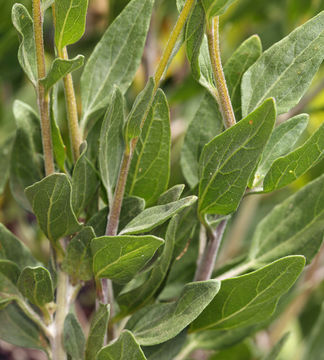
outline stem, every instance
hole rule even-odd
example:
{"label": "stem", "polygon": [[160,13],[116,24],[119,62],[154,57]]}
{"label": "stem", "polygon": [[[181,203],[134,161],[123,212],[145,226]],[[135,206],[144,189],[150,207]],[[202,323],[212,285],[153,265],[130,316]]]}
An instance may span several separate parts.
{"label": "stem", "polygon": [[173,50],[175,46],[179,36],[188,18],[192,8],[195,3],[195,0],[187,0],[172,31],[166,47],[163,53],[156,71],[154,79],[155,79],[155,92],[158,87],[162,77],[168,65]]}
{"label": "stem", "polygon": [[220,222],[216,229],[209,232],[209,242],[205,249],[204,253],[199,263],[195,276],[194,281],[202,281],[207,280],[211,278],[215,263],[218,252],[228,220],[226,219]]}
{"label": "stem", "polygon": [[55,329],[54,338],[52,344],[53,360],[65,360],[67,357],[63,345],[63,331],[65,318],[68,312],[69,303],[68,300],[68,275],[62,271],[58,267],[57,280],[58,285],[57,290],[56,301],[57,305],[57,309],[55,317],[54,328]]}
{"label": "stem", "polygon": [[187,344],[183,347],[181,351],[174,359],[175,360],[183,360],[187,359],[187,358],[196,348],[197,344],[193,341],[189,342],[187,342]]}
{"label": "stem", "polygon": [[[67,110],[68,118],[68,123],[73,155],[74,161],[76,162],[80,155],[80,146],[82,142],[82,138],[78,120],[78,114],[77,105],[73,83],[72,75],[69,72],[63,79]],[[65,46],[63,49],[58,51],[59,56],[63,59],[67,60],[69,59],[67,49]]]}
{"label": "stem", "polygon": [[49,111],[49,101],[48,94],[45,94],[45,90],[43,85],[38,81],[46,76],[45,59],[44,53],[43,32],[43,21],[41,9],[40,0],[33,0],[33,12],[34,32],[36,49],[37,69],[38,73],[37,92],[37,99],[39,110],[41,122],[42,140],[44,156],[45,168],[46,177],[47,176],[55,172],[55,168],[54,167],[53,152]]}
{"label": "stem", "polygon": [[235,117],[230,98],[222,66],[220,53],[219,38],[219,17],[214,17],[211,22],[211,24],[207,23],[207,35],[209,51],[213,72],[215,80],[216,88],[218,93],[217,96],[220,109],[226,129],[236,124]]}

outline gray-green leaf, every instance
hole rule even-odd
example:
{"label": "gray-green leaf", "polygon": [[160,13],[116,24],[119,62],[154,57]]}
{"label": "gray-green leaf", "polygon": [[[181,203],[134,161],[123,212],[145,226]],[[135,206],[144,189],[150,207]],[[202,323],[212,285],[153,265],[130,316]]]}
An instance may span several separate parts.
{"label": "gray-green leaf", "polygon": [[20,269],[17,264],[12,261],[8,260],[2,260],[1,258],[0,263],[0,273],[1,273],[10,280],[13,284],[17,284],[18,279],[20,274]]}
{"label": "gray-green leaf", "polygon": [[209,280],[207,281],[190,283],[186,285],[182,293],[177,301],[170,303],[152,305],[144,308],[131,317],[126,326],[129,329],[133,332],[140,345],[155,345],[166,341],[177,335],[195,319],[196,319],[217,294],[220,288],[220,282],[215,280]]}
{"label": "gray-green leaf", "polygon": [[93,114],[101,111],[107,106],[114,84],[118,86],[123,93],[127,90],[140,63],[150,20],[154,0],[132,0],[110,26],[96,47],[86,65],[81,80],[83,112],[82,123],[84,127],[88,120]]}
{"label": "gray-green leaf", "polygon": [[168,104],[165,96],[162,90],[158,90],[148,115],[146,119],[132,158],[126,186],[126,191],[129,195],[143,197],[148,207],[155,204],[160,195],[166,190],[169,181],[170,171],[171,136],[169,110]]}
{"label": "gray-green leaf", "polygon": [[79,55],[74,58],[68,60],[57,58],[54,60],[48,73],[45,78],[41,79],[40,81],[44,86],[46,92],[48,92],[54,85],[56,83],[68,74],[75,70],[79,69],[83,65],[84,61],[84,56]]}
{"label": "gray-green leaf", "polygon": [[128,292],[120,294],[117,301],[120,306],[123,313],[131,313],[138,308],[148,303],[159,289],[162,283],[165,278],[171,262],[173,253],[175,238],[176,229],[177,229],[178,218],[176,215],[170,222],[166,235],[164,249],[157,262],[154,266],[146,280],[142,285]]}
{"label": "gray-green leaf", "polygon": [[244,74],[242,82],[242,108],[243,116],[245,116],[263,103],[264,100],[273,96],[276,100],[278,115],[288,111],[297,104],[308,88],[324,57],[324,11],[296,29],[286,37],[265,51],[256,63]]}
{"label": "gray-green leaf", "polygon": [[202,0],[203,5],[205,9],[206,15],[206,16],[209,20],[216,16],[218,16],[224,14],[227,9],[235,0]]}
{"label": "gray-green leaf", "polygon": [[87,157],[87,144],[85,141],[81,146],[81,154],[76,163],[73,171],[72,180],[72,207],[75,214],[78,217],[80,214],[86,207],[93,196],[96,192],[99,185],[98,177],[95,169]]}
{"label": "gray-green leaf", "polygon": [[0,271],[0,309],[4,308],[5,307],[11,302],[17,299],[21,296],[18,289],[14,283],[12,282],[10,277],[8,277],[8,272],[5,273]]}
{"label": "gray-green leaf", "polygon": [[171,203],[163,205],[160,205],[146,209],[131,221],[119,234],[131,234],[142,233],[147,232],[156,227],[162,224],[183,209],[191,205],[196,202],[197,198],[196,196],[190,196]]}
{"label": "gray-green leaf", "polygon": [[226,215],[236,210],[246,189],[249,179],[259,160],[261,153],[269,138],[275,122],[276,117],[275,104],[273,99],[268,99],[256,110],[244,119],[215,138],[205,146],[200,159],[200,171],[199,198],[198,211],[202,214],[219,214]]}
{"label": "gray-green leaf", "polygon": [[319,162],[324,157],[324,124],[322,124],[318,130],[301,146],[294,151],[285,156],[278,159],[273,163],[269,171],[264,178],[263,188],[265,192],[269,192],[278,189],[287,185],[295,180]]}
{"label": "gray-green leaf", "polygon": [[20,44],[18,52],[18,59],[21,66],[30,80],[34,86],[36,86],[38,77],[37,73],[36,50],[34,36],[33,25],[33,21],[26,8],[22,4],[14,4],[12,11],[12,20],[13,24],[18,32],[20,39]]}
{"label": "gray-green leaf", "polygon": [[51,276],[48,270],[41,266],[36,267],[28,267],[24,268],[18,280],[18,284],[17,285],[20,291],[31,303],[41,307],[50,302],[53,301],[54,296],[53,287]]}
{"label": "gray-green leaf", "polygon": [[164,242],[163,240],[154,236],[127,236],[105,236],[93,239],[91,243],[91,248],[93,256],[93,270],[96,278],[108,278],[118,282],[123,283],[130,281],[144,266],[153,256],[156,251]]}
{"label": "gray-green leaf", "polygon": [[5,187],[7,183],[9,175],[10,163],[10,158],[14,140],[14,136],[8,136],[0,145],[0,173],[2,174],[0,180],[0,195],[2,195],[5,189]]}
{"label": "gray-green leaf", "polygon": [[309,117],[307,114],[302,114],[294,117],[290,119],[274,129],[269,141],[265,147],[259,164],[252,180],[249,185],[249,187],[255,187],[261,184],[264,178],[275,160],[291,151],[291,150],[307,126]]}
{"label": "gray-green leaf", "polygon": [[92,360],[96,359],[96,356],[100,349],[102,348],[107,331],[109,317],[110,311],[109,305],[103,304],[99,304],[99,308],[94,315],[91,322],[89,334],[86,345],[85,354],[85,360]]}
{"label": "gray-green leaf", "polygon": [[76,317],[73,313],[69,313],[66,317],[64,322],[63,337],[63,342],[64,348],[68,355],[71,360],[84,360],[85,342],[85,338],[81,327]]}
{"label": "gray-green leaf", "polygon": [[228,329],[250,325],[263,321],[272,314],[280,297],[290,289],[297,279],[304,267],[305,263],[305,258],[301,256],[289,256],[276,261],[254,272],[231,279],[223,280],[221,284],[221,289],[212,301],[197,319],[193,323],[191,327],[191,331],[201,331],[207,329]]}
{"label": "gray-green leaf", "polygon": [[185,185],[181,184],[177,185],[176,185],[166,191],[162,194],[160,196],[157,202],[157,205],[161,205],[176,201],[180,198],[183,191],[185,187]]}
{"label": "gray-green leaf", "polygon": [[64,259],[62,265],[63,270],[69,274],[73,282],[77,282],[79,280],[86,281],[90,280],[93,276],[92,265],[92,255],[90,245],[92,239],[96,236],[93,230],[90,226],[85,227],[70,241],[66,251],[66,254]]}
{"label": "gray-green leaf", "polygon": [[204,146],[217,135],[219,134],[223,128],[223,122],[222,117],[219,111],[217,103],[214,97],[208,92],[206,90],[204,95],[197,111],[189,125],[182,148],[180,161],[183,174],[190,187],[193,188],[199,183],[199,159]]}
{"label": "gray-green leaf", "polygon": [[71,194],[72,187],[68,177],[64,174],[58,174],[56,173],[49,176],[29,187],[25,191],[29,201],[37,218],[39,226],[48,238],[49,239],[54,242],[63,237],[77,232],[81,227],[72,209]]}
{"label": "gray-green leaf", "polygon": [[88,9],[88,0],[59,0],[55,2],[55,41],[56,45],[59,50],[63,49],[66,45],[72,44],[78,41],[82,36],[85,30],[87,7]]}
{"label": "gray-green leaf", "polygon": [[96,360],[122,360],[120,359],[127,360],[147,360],[144,354],[132,333],[130,331],[124,330],[120,336],[117,341],[103,348],[97,355]]}
{"label": "gray-green leaf", "polygon": [[107,192],[109,203],[112,204],[113,198],[114,188],[116,184],[118,176],[124,148],[123,132],[124,120],[124,110],[125,104],[123,95],[118,87],[115,87],[112,97],[103,121],[100,134],[99,153],[99,167],[102,181]]}
{"label": "gray-green leaf", "polygon": [[236,119],[239,120],[242,118],[241,103],[241,82],[243,75],[250,66],[255,63],[257,59],[261,56],[262,52],[262,46],[260,38],[256,35],[253,35],[242,43],[238,48],[231,56],[224,66],[224,72],[226,79],[227,85]]}
{"label": "gray-green leaf", "polygon": [[283,256],[298,254],[305,255],[308,264],[316,254],[322,244],[323,238],[324,216],[324,175],[309,184],[277,206],[260,222],[255,231],[252,241],[249,257],[250,261],[260,264],[267,263]]}

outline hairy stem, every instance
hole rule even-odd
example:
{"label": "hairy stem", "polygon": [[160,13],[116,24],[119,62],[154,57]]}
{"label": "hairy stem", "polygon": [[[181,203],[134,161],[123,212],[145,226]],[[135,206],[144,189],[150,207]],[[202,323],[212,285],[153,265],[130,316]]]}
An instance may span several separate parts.
{"label": "hairy stem", "polygon": [[38,81],[46,76],[43,36],[43,18],[42,16],[40,0],[33,0],[33,11],[34,33],[36,49],[37,69],[38,73],[37,94],[37,99],[41,122],[42,141],[43,147],[46,177],[55,171],[54,165],[52,140],[51,135],[51,130],[49,110],[49,101],[48,94],[45,93],[44,86]]}
{"label": "hairy stem", "polygon": [[63,345],[63,331],[65,318],[68,312],[69,303],[68,298],[68,290],[69,284],[68,279],[68,275],[59,269],[58,268],[57,279],[58,284],[56,297],[57,309],[55,316],[54,325],[54,338],[52,344],[52,348],[53,360],[65,360],[67,357]]}
{"label": "hairy stem", "polygon": [[220,222],[215,230],[211,230],[208,235],[209,241],[206,247],[203,255],[199,263],[195,276],[194,281],[203,281],[208,280],[211,278],[219,248],[220,246],[227,223],[227,219]]}
{"label": "hairy stem", "polygon": [[236,123],[235,117],[226,82],[221,61],[219,39],[219,17],[214,17],[211,22],[211,24],[207,24],[207,35],[209,52],[217,91],[217,96],[220,109],[226,129],[232,126]]}
{"label": "hairy stem", "polygon": [[[76,98],[74,88],[73,81],[71,73],[68,73],[63,79],[65,95],[66,103],[68,118],[68,124],[71,142],[74,161],[76,162],[80,155],[80,146],[82,142],[82,138],[78,120],[78,114]],[[69,60],[67,49],[65,46],[60,52],[59,50],[59,55],[62,59]]]}

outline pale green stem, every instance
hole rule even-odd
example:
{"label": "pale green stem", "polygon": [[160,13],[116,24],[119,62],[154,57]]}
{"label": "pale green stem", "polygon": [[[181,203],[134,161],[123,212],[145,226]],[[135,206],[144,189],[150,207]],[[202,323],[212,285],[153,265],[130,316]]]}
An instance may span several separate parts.
{"label": "pale green stem", "polygon": [[38,81],[46,76],[43,36],[43,16],[41,10],[40,0],[33,0],[33,14],[34,32],[36,51],[37,69],[38,73],[37,90],[37,99],[41,122],[42,141],[43,147],[45,168],[46,176],[53,174],[55,170],[54,166],[53,151],[49,110],[49,101],[48,94],[45,93],[44,86]]}
{"label": "pale green stem", "polygon": [[233,109],[226,82],[225,76],[223,70],[220,53],[219,36],[219,17],[214,17],[211,22],[207,24],[207,35],[209,52],[217,91],[217,97],[221,113],[222,114],[224,123],[226,128],[232,127],[236,123]]}
{"label": "pale green stem", "polygon": [[196,348],[197,344],[193,341],[189,342],[187,342],[187,343],[183,348],[179,354],[173,359],[175,360],[183,360],[187,359],[187,358]]}

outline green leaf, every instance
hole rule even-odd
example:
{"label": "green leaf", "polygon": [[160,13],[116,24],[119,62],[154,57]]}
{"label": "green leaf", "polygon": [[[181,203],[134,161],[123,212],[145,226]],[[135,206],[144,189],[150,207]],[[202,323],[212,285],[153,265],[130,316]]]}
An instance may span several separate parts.
{"label": "green leaf", "polygon": [[303,256],[290,256],[278,260],[254,272],[234,278],[222,281],[220,291],[201,314],[193,323],[191,327],[191,331],[201,331],[207,329],[230,329],[255,324],[264,320],[269,317],[274,311],[280,297],[290,289],[304,268],[305,260]]}
{"label": "green leaf", "polygon": [[199,83],[207,89],[211,94],[215,94],[214,76],[211,63],[209,52],[208,43],[206,35],[205,35],[203,39],[198,60],[199,62],[200,74]]}
{"label": "green leaf", "polygon": [[190,196],[171,203],[163,205],[160,205],[146,209],[132,220],[119,234],[134,234],[147,232],[158,226],[162,224],[183,209],[191,205],[196,202],[197,198],[196,196]]}
{"label": "green leaf", "polygon": [[75,284],[78,280],[87,281],[91,280],[93,276],[92,265],[92,255],[90,245],[92,239],[96,236],[93,230],[90,226],[86,226],[70,241],[66,251],[66,254],[62,264],[62,270],[69,274]]}
{"label": "green leaf", "polygon": [[36,48],[34,38],[33,21],[26,8],[21,4],[17,4],[19,3],[13,5],[12,12],[12,21],[19,35],[20,40],[20,44],[18,52],[18,59],[21,66],[32,83],[35,87],[37,84],[38,75],[37,71],[36,52]]}
{"label": "green leaf", "polygon": [[278,114],[284,113],[288,111],[297,104],[308,88],[312,80],[323,60],[324,56],[324,11],[296,29],[286,37],[265,51],[255,64],[244,74],[242,82],[242,108],[243,116],[245,116],[264,102],[264,100],[270,97],[274,97],[276,101]]}
{"label": "green leaf", "polygon": [[164,343],[154,346],[142,347],[144,353],[148,360],[166,360],[175,359],[177,354],[179,353],[183,346],[185,342],[186,338],[186,329],[179,334],[175,337]]}
{"label": "green leaf", "polygon": [[85,354],[85,360],[91,360],[96,359],[96,355],[102,347],[104,343],[104,339],[107,333],[108,322],[110,313],[109,305],[103,304],[100,303],[98,309],[93,317],[91,322],[89,334],[86,345]]}
{"label": "green leaf", "polygon": [[22,270],[26,266],[34,266],[38,264],[34,257],[32,255],[29,249],[2,224],[0,224],[0,259],[9,260],[15,263]]}
{"label": "green leaf", "polygon": [[53,301],[54,297],[53,286],[50,273],[47,269],[41,266],[36,267],[28,267],[24,268],[18,280],[18,287],[23,296],[27,298],[31,303],[41,307],[50,302]]}
{"label": "green leaf", "polygon": [[181,184],[177,185],[176,185],[166,191],[162,194],[160,196],[157,202],[158,205],[162,205],[179,200],[183,191],[185,187],[185,185]]}
{"label": "green leaf", "polygon": [[53,4],[55,0],[42,0],[41,3],[41,8],[43,13]]}
{"label": "green leaf", "polygon": [[302,114],[294,117],[285,122],[279,126],[275,128],[262,154],[261,159],[253,178],[249,185],[251,187],[255,187],[261,184],[264,178],[268,172],[272,165],[275,160],[291,151],[300,136],[306,128],[308,123],[309,116],[306,114]]}
{"label": "green leaf", "polygon": [[213,96],[212,96],[206,90],[198,109],[189,125],[188,129],[185,136],[181,152],[181,157],[180,161],[183,174],[190,188],[194,188],[199,182],[199,159],[204,146],[207,143],[222,131],[223,127],[223,122],[222,117],[219,111],[217,103]]}
{"label": "green leaf", "polygon": [[0,145],[0,173],[2,174],[0,178],[0,195],[2,195],[5,189],[5,187],[7,183],[9,175],[10,163],[10,157],[11,155],[14,138],[15,137],[11,136],[5,139]]}
{"label": "green leaf", "polygon": [[85,338],[81,327],[76,317],[73,313],[69,313],[66,317],[64,322],[63,337],[63,345],[66,352],[71,360],[84,360],[85,342]]}
{"label": "green leaf", "polygon": [[4,308],[5,307],[11,302],[21,297],[20,293],[15,285],[8,276],[7,277],[9,271],[6,271],[6,275],[4,272],[0,272],[0,309]]}
{"label": "green leaf", "polygon": [[74,58],[67,60],[56,58],[53,62],[49,71],[45,78],[41,79],[40,81],[44,86],[46,94],[54,85],[56,83],[63,78],[68,74],[78,69],[83,66],[84,62],[84,56],[79,55]]}
{"label": "green leaf", "polygon": [[133,105],[132,109],[127,118],[125,128],[125,139],[127,143],[132,139],[138,137],[141,133],[141,125],[143,125],[143,121],[148,113],[150,109],[151,104],[154,93],[154,82],[153,78],[150,78],[147,83],[144,89],[140,92],[135,101]]}
{"label": "green leaf", "polygon": [[12,195],[17,202],[26,209],[30,211],[30,206],[23,190],[28,186],[40,180],[43,176],[43,171],[39,155],[42,151],[40,123],[38,117],[31,107],[24,103],[19,101],[14,102],[13,110],[17,126],[16,135],[13,145],[11,156],[10,171],[10,187]]}
{"label": "green leaf", "polygon": [[250,360],[254,357],[253,356],[251,352],[251,345],[245,342],[241,343],[233,346],[216,353],[216,354],[212,356],[207,360]]}
{"label": "green leaf", "polygon": [[213,299],[220,289],[220,282],[215,280],[209,280],[207,281],[190,283],[186,285],[182,293],[177,301],[169,303],[152,305],[144,308],[131,317],[126,326],[129,329],[133,332],[140,345],[155,345],[166,341],[177,335],[195,319],[199,316],[199,315]]}
{"label": "green leaf", "polygon": [[159,289],[163,282],[167,274],[172,258],[174,246],[176,229],[177,229],[178,218],[177,216],[171,219],[166,235],[163,251],[146,280],[142,285],[128,292],[119,294],[117,301],[123,313],[132,313],[138,308],[150,302],[153,297]]}
{"label": "green leaf", "polygon": [[4,309],[0,311],[0,338],[5,341],[11,344],[18,346],[29,348],[33,348],[37,349],[44,350],[48,347],[47,341],[36,325],[28,318],[22,312],[15,304],[10,304]]}
{"label": "green leaf", "polygon": [[130,281],[144,266],[153,256],[156,251],[164,242],[163,240],[154,236],[130,236],[105,236],[93,239],[91,243],[91,248],[93,256],[93,270],[96,278],[108,278],[120,283],[124,283]]}
{"label": "green leaf", "polygon": [[264,191],[267,192],[278,189],[287,185],[295,180],[319,162],[324,157],[324,124],[322,124],[318,130],[301,146],[294,151],[285,156],[278,159],[273,163],[269,171],[265,177],[263,187]]}
{"label": "green leaf", "polygon": [[145,200],[141,198],[137,197],[127,197],[123,199],[119,224],[119,228],[120,230],[124,228],[129,222],[142,212],[145,208]]}
{"label": "green leaf", "polygon": [[[277,360],[283,347],[284,347],[289,337],[290,333],[286,333],[273,348],[270,352],[265,358],[264,356],[264,360]],[[318,358],[319,357],[315,358],[318,359]]]}
{"label": "green leaf", "polygon": [[118,86],[124,94],[131,83],[140,63],[147,33],[149,26],[152,9],[154,0],[131,0],[120,14],[110,26],[96,47],[86,65],[81,79],[81,83],[83,111],[82,124],[85,125],[90,117],[95,113],[101,112],[107,105],[114,85]]}
{"label": "green leaf", "polygon": [[113,343],[103,348],[98,354],[96,360],[122,360],[120,359],[127,360],[147,360],[144,354],[132,333],[126,330],[127,331],[123,331],[119,338]]}
{"label": "green leaf", "polygon": [[209,20],[216,16],[218,16],[224,14],[229,6],[237,0],[202,0],[203,5],[205,9],[206,15],[206,16]]}
{"label": "green leaf", "polygon": [[126,193],[133,196],[138,196],[145,199],[147,206],[155,204],[160,195],[167,189],[170,175],[171,137],[169,110],[167,100],[162,90],[159,89],[156,94],[152,105],[136,146],[132,159],[126,185]]}
{"label": "green leaf", "polygon": [[55,242],[59,239],[65,236],[70,235],[80,230],[81,226],[78,222],[72,209],[71,198],[71,184],[68,178],[65,174],[59,174],[55,173],[47,177],[26,189],[26,195],[32,206],[34,212],[37,218],[38,224],[50,241]]}
{"label": "green leaf", "polygon": [[13,261],[7,260],[0,260],[0,273],[1,273],[6,277],[14,284],[16,284],[18,280],[20,274],[20,270],[18,266]]}
{"label": "green leaf", "polygon": [[81,154],[77,161],[73,171],[72,180],[72,207],[75,214],[77,218],[86,207],[89,203],[89,202],[96,192],[99,185],[98,177],[95,169],[87,157],[87,144],[85,141],[81,146]]}
{"label": "green leaf", "polygon": [[236,210],[246,189],[249,179],[259,160],[261,153],[269,138],[275,122],[276,117],[275,104],[273,99],[268,99],[256,110],[244,119],[215,138],[205,146],[200,159],[200,170],[199,199],[198,210],[200,214],[217,214],[226,215]]}
{"label": "green leaf", "polygon": [[55,84],[52,91],[51,96],[50,114],[51,120],[51,131],[53,147],[53,151],[57,165],[62,172],[65,172],[66,148],[62,138],[60,130],[57,124],[58,114],[58,84]]}
{"label": "green leaf", "polygon": [[55,43],[59,51],[66,46],[74,43],[78,41],[82,36],[85,30],[86,20],[86,16],[88,5],[88,0],[59,0],[55,2]]}
{"label": "green leaf", "polygon": [[277,206],[260,222],[255,231],[252,241],[249,257],[249,261],[255,262],[259,264],[263,264],[274,260],[283,256],[299,254],[304,255],[309,263],[317,253],[323,241],[324,211],[324,175],[309,184]]}
{"label": "green leaf", "polygon": [[224,66],[224,71],[229,92],[232,104],[236,119],[239,120],[242,118],[241,103],[241,82],[243,75],[249,67],[255,63],[262,53],[262,46],[260,38],[256,35],[253,35],[242,43],[238,48],[231,56]]}
{"label": "green leaf", "polygon": [[187,56],[191,65],[192,76],[199,81],[200,75],[199,58],[200,50],[204,35],[205,31],[205,13],[201,1],[198,1],[194,7],[190,16],[187,22],[185,33],[186,47]]}
{"label": "green leaf", "polygon": [[110,104],[103,120],[100,134],[99,155],[99,167],[102,181],[108,194],[109,203],[112,204],[113,200],[113,195],[118,176],[124,149],[123,131],[124,121],[124,113],[125,103],[124,98],[119,88],[115,87],[112,96]]}
{"label": "green leaf", "polygon": [[305,350],[304,351],[302,358],[304,360],[322,360],[323,358],[323,342],[324,320],[324,304],[323,302],[320,314],[315,324],[307,341]]}

